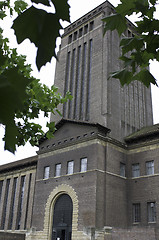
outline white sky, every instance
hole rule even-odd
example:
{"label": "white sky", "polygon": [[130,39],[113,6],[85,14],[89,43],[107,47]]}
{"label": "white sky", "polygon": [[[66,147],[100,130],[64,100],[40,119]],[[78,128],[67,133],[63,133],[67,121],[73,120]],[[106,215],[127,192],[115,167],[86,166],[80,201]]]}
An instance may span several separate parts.
{"label": "white sky", "polygon": [[[32,64],[33,72],[33,76],[38,78],[42,81],[41,82],[46,84],[46,85],[50,86],[52,85],[54,80],[55,66],[55,59],[52,59],[51,63],[47,63],[46,66],[42,67],[40,73],[37,70],[35,63],[36,49],[33,44],[31,44],[29,40],[25,40],[23,43],[18,46],[18,52],[21,54],[27,55],[27,61]],[[0,165],[31,156],[35,155],[38,148],[34,147],[32,147],[28,144],[24,147],[19,147],[14,156],[13,154],[8,152],[9,151],[4,151],[4,144],[2,140],[4,132],[4,130],[1,126],[0,131]],[[70,11],[71,21],[72,22],[79,18],[97,6],[104,2],[103,0],[69,0],[69,3],[71,7]],[[156,87],[152,86],[153,107],[154,111],[153,113],[154,115],[154,123],[159,123],[159,112],[158,101],[157,97],[159,96],[159,89]],[[5,22],[5,35],[11,39],[11,47],[16,47],[16,41],[13,30],[9,30],[11,25],[11,22],[6,21],[8,22]],[[153,63],[150,68],[151,72],[155,75],[155,77],[159,79],[158,75],[159,71],[159,63]],[[115,7],[119,2],[119,0],[110,0],[110,1]],[[41,124],[45,122],[45,120],[41,117],[40,116],[39,123]],[[64,22],[65,26],[69,24]]]}

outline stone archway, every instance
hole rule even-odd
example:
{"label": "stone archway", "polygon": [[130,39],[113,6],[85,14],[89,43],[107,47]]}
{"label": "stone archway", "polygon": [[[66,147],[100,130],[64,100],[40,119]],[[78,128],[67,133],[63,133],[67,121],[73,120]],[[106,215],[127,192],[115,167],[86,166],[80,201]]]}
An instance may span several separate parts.
{"label": "stone archway", "polygon": [[45,209],[44,226],[44,233],[48,240],[51,240],[52,231],[53,219],[53,213],[55,204],[60,195],[65,194],[69,195],[72,201],[73,205],[72,224],[72,239],[74,239],[74,235],[77,233],[78,221],[78,199],[75,190],[70,186],[65,184],[61,184],[52,191],[49,196],[47,201]]}

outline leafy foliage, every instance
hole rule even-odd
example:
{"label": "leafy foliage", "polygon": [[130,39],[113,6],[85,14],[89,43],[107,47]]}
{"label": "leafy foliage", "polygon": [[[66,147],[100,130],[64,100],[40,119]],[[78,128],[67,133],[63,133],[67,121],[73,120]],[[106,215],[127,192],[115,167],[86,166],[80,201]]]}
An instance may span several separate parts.
{"label": "leafy foliage", "polygon": [[[0,28],[0,123],[5,126],[5,134],[4,138],[5,144],[5,149],[14,153],[16,149],[16,146],[24,145],[28,140],[33,146],[38,145],[39,139],[45,134],[42,129],[41,125],[37,124],[34,120],[38,119],[40,111],[47,117],[50,112],[54,114],[56,113],[60,114],[57,109],[58,105],[63,103],[72,98],[68,92],[64,98],[58,93],[58,89],[53,85],[50,90],[46,85],[40,84],[39,80],[32,77],[30,65],[26,64],[26,56],[18,55],[16,49],[10,49],[8,43],[8,39],[3,37],[3,30]],[[15,4],[13,8],[9,5],[11,1],[7,0],[0,3],[0,18],[3,19],[6,15],[6,9],[9,9],[11,16],[15,10],[19,15],[26,7],[26,3],[20,0],[14,2]],[[40,28],[40,25],[35,23],[31,24],[29,15],[25,16],[27,9],[24,13],[25,21],[29,22],[30,32],[28,30],[28,34],[31,34],[35,26]],[[48,131],[46,134],[47,138],[53,137],[53,133],[55,129],[55,123],[47,123]],[[37,36],[41,38],[39,45],[39,49],[42,49],[46,42],[37,30],[35,35],[31,36],[37,42]],[[45,55],[49,54],[47,48],[40,51],[40,57],[45,59]],[[47,18],[41,10],[37,13],[33,6],[30,11],[36,12],[34,19],[36,19],[38,13],[44,15],[43,21]],[[43,32],[46,25],[42,22],[40,22],[41,26],[41,31]],[[24,31],[21,30],[20,38],[23,38]],[[47,43],[51,47],[51,38]],[[46,32],[45,33],[48,37],[50,33]],[[19,16],[21,20],[22,12]],[[48,13],[48,19],[50,16]],[[25,29],[26,33],[27,29]]]}
{"label": "leafy foliage", "polygon": [[[159,20],[155,19],[154,15],[156,11],[156,6],[157,0],[121,0],[121,2],[115,9],[116,13],[104,18],[103,20],[105,23],[105,32],[109,30],[117,30],[119,36],[123,35],[120,43],[122,50],[122,54],[120,58],[124,64],[124,68],[119,71],[111,73],[110,77],[118,78],[122,85],[128,84],[132,81],[137,80],[141,81],[145,86],[149,87],[150,83],[157,85],[157,81],[148,70],[150,60],[155,60],[159,61]],[[135,22],[133,34],[133,37],[126,37],[125,34],[126,29],[128,28],[126,16],[130,16],[134,13],[138,14],[139,20]]]}
{"label": "leafy foliage", "polygon": [[[56,40],[60,35],[59,30],[63,28],[60,23],[60,19],[70,21],[69,10],[69,6],[66,0],[52,0],[51,2],[53,3],[56,11],[55,13],[49,13],[44,10],[37,8],[33,6],[30,7],[21,14],[15,19],[12,27],[15,31],[18,43],[23,42],[28,37],[32,43],[33,42],[37,48],[36,63],[38,70],[44,65],[51,60],[52,56],[56,57],[55,49],[56,47]],[[51,3],[47,0],[43,1],[39,0],[32,0],[33,3],[41,3],[46,6],[50,6],[51,9]]]}

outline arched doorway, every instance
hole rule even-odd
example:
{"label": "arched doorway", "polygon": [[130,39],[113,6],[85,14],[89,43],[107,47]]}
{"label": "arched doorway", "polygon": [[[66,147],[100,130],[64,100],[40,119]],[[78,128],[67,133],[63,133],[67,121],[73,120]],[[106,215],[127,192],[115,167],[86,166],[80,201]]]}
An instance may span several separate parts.
{"label": "arched doorway", "polygon": [[71,198],[66,194],[61,194],[57,199],[54,206],[53,217],[52,237],[52,240],[71,240],[72,230],[72,220],[73,204]]}

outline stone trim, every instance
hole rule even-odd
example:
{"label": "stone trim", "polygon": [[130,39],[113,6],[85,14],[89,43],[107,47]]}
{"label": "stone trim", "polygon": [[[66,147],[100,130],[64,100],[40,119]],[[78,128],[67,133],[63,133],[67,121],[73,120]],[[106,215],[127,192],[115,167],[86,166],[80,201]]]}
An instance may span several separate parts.
{"label": "stone trim", "polygon": [[75,236],[77,231],[78,225],[78,208],[79,208],[77,195],[74,189],[70,186],[65,184],[60,184],[62,185],[57,186],[51,193],[48,198],[45,209],[44,223],[44,227],[43,232],[46,237],[47,235],[47,239],[50,240],[51,240],[51,233],[53,218],[53,212],[55,203],[58,197],[62,194],[67,194],[71,197],[73,204],[73,208],[72,227],[72,240],[75,239],[74,235]]}

